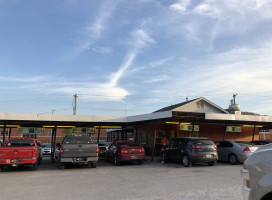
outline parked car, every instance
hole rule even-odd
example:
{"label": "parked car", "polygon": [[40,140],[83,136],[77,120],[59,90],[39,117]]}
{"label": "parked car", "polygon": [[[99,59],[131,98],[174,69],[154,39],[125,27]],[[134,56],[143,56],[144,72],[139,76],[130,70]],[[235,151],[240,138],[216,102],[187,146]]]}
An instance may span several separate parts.
{"label": "parked car", "polygon": [[228,140],[224,140],[222,141],[218,141],[214,143],[218,145],[217,146],[218,156],[220,161],[228,161],[231,165],[235,165],[238,163],[243,163],[255,150],[259,148],[259,146],[258,145],[254,145],[253,143],[245,141]]}
{"label": "parked car", "polygon": [[244,163],[243,166],[243,170],[242,168],[241,173],[243,180],[243,194],[244,200],[271,200],[272,198],[272,166],[271,168],[272,159],[271,154],[272,156],[272,144],[268,144],[263,146],[262,146],[255,151]]}
{"label": "parked car", "polygon": [[90,136],[69,136],[65,137],[60,148],[59,155],[57,156],[59,160],[59,167],[60,169],[64,169],[66,163],[85,165],[89,165],[94,168],[96,168],[98,160],[98,155],[99,151],[98,149],[98,145],[94,143],[93,142]]}
{"label": "parked car", "polygon": [[162,160],[165,163],[171,161],[176,161],[180,162],[180,160],[185,167],[190,167],[194,163],[198,163],[202,162],[207,163],[211,166],[215,165],[218,159],[217,148],[215,144],[210,140],[208,138],[188,137],[181,137],[175,139],[171,141],[169,145],[164,146],[161,150]]}
{"label": "parked car", "polygon": [[[105,152],[108,148],[110,144],[106,141],[104,140],[99,140],[98,149],[99,147],[99,156],[102,156],[103,157],[105,153]],[[94,143],[97,143],[97,140],[93,140]]]}
{"label": "parked car", "polygon": [[110,161],[114,163],[114,165],[119,165],[120,163],[127,162],[138,162],[138,164],[141,164],[145,157],[145,149],[137,143],[129,141],[119,141],[112,143],[105,152],[105,159],[106,161]]}
{"label": "parked car", "polygon": [[13,138],[6,141],[3,147],[0,148],[0,164],[1,170],[2,170],[4,166],[11,166],[15,167],[23,165],[25,166],[27,165],[31,165],[35,171],[37,169],[37,165],[40,164],[41,158],[42,160],[41,154],[39,150],[39,146],[37,144],[36,140],[32,138]]}
{"label": "parked car", "polygon": [[45,143],[41,144],[43,155],[48,156],[49,155],[50,157],[51,153],[51,143]]}

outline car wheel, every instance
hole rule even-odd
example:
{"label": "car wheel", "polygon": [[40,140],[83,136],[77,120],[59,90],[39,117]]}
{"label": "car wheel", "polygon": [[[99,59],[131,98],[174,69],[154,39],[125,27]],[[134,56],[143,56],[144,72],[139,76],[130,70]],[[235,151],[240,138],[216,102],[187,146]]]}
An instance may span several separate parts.
{"label": "car wheel", "polygon": [[40,161],[36,161],[33,165],[32,168],[33,171],[36,171],[38,167],[38,162]]}
{"label": "car wheel", "polygon": [[116,166],[120,165],[120,162],[119,162],[117,157],[115,155],[114,160],[114,165]]}
{"label": "car wheel", "polygon": [[138,164],[142,164],[142,161],[138,161]]}
{"label": "car wheel", "polygon": [[59,165],[59,169],[62,170],[66,169],[65,168],[65,167],[64,163],[60,163]]}
{"label": "car wheel", "polygon": [[3,171],[4,170],[4,166],[2,164],[0,167],[0,171]]}
{"label": "car wheel", "polygon": [[98,167],[97,166],[97,163],[91,163],[91,167],[94,168]]}
{"label": "car wheel", "polygon": [[236,165],[238,163],[238,159],[236,155],[232,154],[230,154],[229,157],[229,161],[231,165]]}
{"label": "car wheel", "polygon": [[163,163],[167,163],[168,161],[166,152],[163,152],[162,157],[162,161]]}
{"label": "car wheel", "polygon": [[182,164],[186,167],[191,167],[192,165],[191,161],[190,161],[188,156],[186,155],[185,154],[182,158]]}
{"label": "car wheel", "polygon": [[216,161],[210,161],[212,162],[208,162],[209,167],[210,166],[212,166],[216,165]]}

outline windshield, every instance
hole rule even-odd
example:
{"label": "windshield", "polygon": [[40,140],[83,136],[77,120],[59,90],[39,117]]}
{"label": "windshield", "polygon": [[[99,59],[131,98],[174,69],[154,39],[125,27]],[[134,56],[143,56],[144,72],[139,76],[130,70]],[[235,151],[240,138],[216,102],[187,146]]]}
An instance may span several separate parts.
{"label": "windshield", "polygon": [[45,148],[51,148],[51,144],[42,144],[42,147]]}
{"label": "windshield", "polygon": [[205,139],[197,139],[199,140],[194,140],[195,144],[200,145],[214,145],[214,144],[211,140]]}

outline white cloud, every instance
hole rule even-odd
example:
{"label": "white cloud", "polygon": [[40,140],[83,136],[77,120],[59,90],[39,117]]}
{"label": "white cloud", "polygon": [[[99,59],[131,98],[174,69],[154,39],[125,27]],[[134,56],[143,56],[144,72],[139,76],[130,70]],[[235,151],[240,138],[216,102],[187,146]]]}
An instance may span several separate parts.
{"label": "white cloud", "polygon": [[113,13],[115,9],[115,3],[114,5],[113,1],[106,1],[106,3],[102,4],[102,5],[99,11],[98,15],[93,22],[89,24],[85,27],[83,32],[81,41],[79,45],[76,50],[76,54],[79,54],[89,49],[92,44],[93,44],[102,37],[103,33],[107,28],[108,22],[113,14]]}
{"label": "white cloud", "polygon": [[190,0],[179,0],[178,2],[171,5],[170,4],[170,9],[179,11],[180,12],[184,12],[188,9],[187,8],[190,4],[191,3]]}
{"label": "white cloud", "polygon": [[148,79],[143,82],[147,83],[155,83],[163,81],[166,81],[170,79],[168,76],[165,75],[157,77],[146,78],[144,79]]}

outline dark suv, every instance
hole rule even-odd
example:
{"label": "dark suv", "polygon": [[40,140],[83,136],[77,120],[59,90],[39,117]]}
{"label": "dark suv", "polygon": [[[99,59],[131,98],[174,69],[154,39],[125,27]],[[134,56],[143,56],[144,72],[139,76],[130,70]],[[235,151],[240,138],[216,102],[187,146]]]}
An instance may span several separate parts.
{"label": "dark suv", "polygon": [[218,160],[217,147],[212,141],[207,138],[182,137],[175,139],[171,141],[169,145],[166,146],[161,149],[162,160],[163,162],[174,161],[181,161],[184,166],[188,167],[192,166],[192,163],[204,162],[208,163],[209,167],[215,165],[217,160]]}

